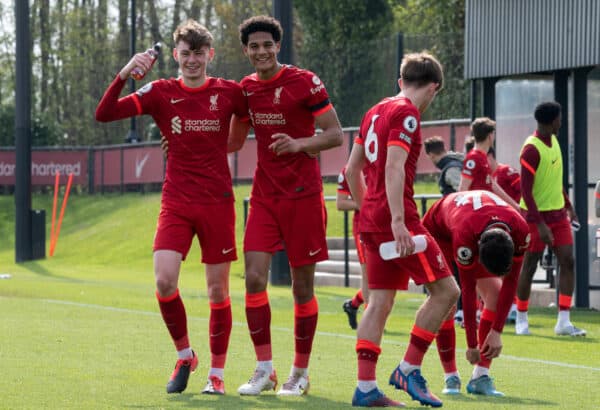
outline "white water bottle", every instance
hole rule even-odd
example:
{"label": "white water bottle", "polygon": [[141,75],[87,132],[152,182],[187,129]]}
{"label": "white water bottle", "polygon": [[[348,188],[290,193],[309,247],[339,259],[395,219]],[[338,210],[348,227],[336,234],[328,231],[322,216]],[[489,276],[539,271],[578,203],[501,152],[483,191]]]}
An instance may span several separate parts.
{"label": "white water bottle", "polygon": [[[400,255],[396,249],[396,241],[388,241],[380,244],[379,249],[380,256],[385,260],[389,260],[400,257]],[[411,236],[415,244],[415,248],[413,254],[419,253],[425,251],[427,247],[427,240],[426,235],[419,235]]]}

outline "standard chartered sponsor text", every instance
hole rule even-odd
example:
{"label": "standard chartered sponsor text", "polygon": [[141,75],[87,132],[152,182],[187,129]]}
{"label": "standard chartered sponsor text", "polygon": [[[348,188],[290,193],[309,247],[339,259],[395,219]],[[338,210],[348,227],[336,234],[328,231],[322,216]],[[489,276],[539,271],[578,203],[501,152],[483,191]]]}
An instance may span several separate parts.
{"label": "standard chartered sponsor text", "polygon": [[187,119],[189,120],[185,120],[184,130],[188,132],[192,131],[211,132],[219,132],[221,128],[220,124],[220,120],[216,119],[216,120],[205,119],[199,120],[191,120]]}
{"label": "standard chartered sponsor text", "polygon": [[[75,176],[81,176],[81,162],[78,162],[72,163],[56,163],[52,162],[46,163],[40,163],[32,162],[31,169],[31,176],[53,176],[57,173],[64,175],[72,174]],[[15,176],[15,163],[10,163],[0,162],[0,176]]]}
{"label": "standard chartered sponsor text", "polygon": [[254,113],[254,123],[262,125],[285,125],[286,121],[282,113]]}

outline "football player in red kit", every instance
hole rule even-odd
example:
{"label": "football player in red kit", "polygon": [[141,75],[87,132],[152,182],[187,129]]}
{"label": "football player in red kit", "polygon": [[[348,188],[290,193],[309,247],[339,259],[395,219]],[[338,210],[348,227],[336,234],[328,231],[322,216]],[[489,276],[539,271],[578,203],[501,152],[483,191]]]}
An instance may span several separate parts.
{"label": "football player in red kit", "polygon": [[[330,102],[325,86],[315,73],[293,66],[280,64],[277,59],[283,32],[279,22],[268,16],[255,16],[244,21],[239,28],[243,51],[257,72],[243,78],[241,83],[248,100],[250,123],[256,136],[258,161],[254,177],[244,241],[247,322],[257,361],[255,372],[237,391],[243,395],[259,395],[262,391],[276,389],[277,379],[272,360],[271,335],[270,331],[271,313],[267,290],[268,274],[273,253],[285,248],[291,268],[294,315],[295,356],[289,376],[277,394],[295,396],[305,394],[309,389],[308,367],[318,316],[318,305],[314,293],[315,263],[328,258],[326,239],[326,216],[323,197],[321,175],[316,153],[342,144],[343,133],[335,110]],[[323,131],[316,135],[315,124]]]}
{"label": "football player in red kit", "polygon": [[[440,407],[443,403],[429,391],[426,381],[421,374],[421,363],[444,318],[451,314],[452,308],[459,296],[459,289],[439,248],[422,224],[413,195],[413,187],[417,161],[423,145],[420,128],[420,116],[427,108],[443,85],[442,65],[434,57],[425,52],[406,55],[402,61],[399,84],[401,91],[398,95],[384,99],[369,110],[363,118],[358,137],[353,147],[346,171],[347,180],[353,197],[360,207],[359,231],[366,249],[369,296],[369,303],[358,326],[356,347],[358,367],[358,381],[352,401],[353,406],[372,407],[400,407],[404,404],[390,399],[378,388],[376,380],[376,364],[381,351],[381,341],[385,324],[393,306],[396,291],[407,289],[409,277],[427,288],[429,296],[417,312],[404,358],[391,375],[389,383],[399,389],[403,389],[422,404]],[[379,254],[380,243],[394,241],[401,258],[385,260]],[[411,235],[423,234],[428,237],[428,246],[423,253],[413,254],[416,247]],[[360,180],[362,170],[368,183],[366,194]]]}
{"label": "football player in red kit", "polygon": [[181,71],[181,78],[161,79],[147,84],[134,93],[119,99],[120,94],[132,70],[137,67],[147,72],[152,68],[152,57],[146,53],[138,53],[124,66],[106,91],[96,110],[96,120],[106,122],[144,114],[151,115],[170,145],[160,211],[154,243],[154,267],[158,302],[162,316],[177,350],[178,361],[167,385],[167,393],[182,392],[187,386],[189,375],[198,366],[198,358],[191,347],[188,335],[186,311],[178,288],[178,281],[181,263],[186,257],[194,237],[198,237],[202,251],[202,261],[205,265],[207,290],[210,305],[209,336],[211,363],[206,386],[202,393],[224,394],[224,369],[232,322],[229,292],[229,271],[231,261],[236,260],[234,199],[227,155],[230,122],[233,116],[247,117],[247,104],[241,88],[236,82],[208,76],[205,69],[214,56],[211,33],[196,21],[188,20],[175,30],[173,55]]}
{"label": "football player in red kit", "polygon": [[[467,387],[467,392],[474,394],[501,396],[489,375],[491,360],[499,355],[502,348],[501,333],[515,294],[524,253],[528,247],[530,238],[528,225],[520,213],[495,194],[485,190],[475,190],[450,194],[434,204],[423,218],[423,224],[435,239],[444,252],[446,259],[455,261],[459,269],[467,344],[466,360],[475,365],[471,379]],[[477,301],[478,292],[485,304],[478,326],[476,321]],[[452,343],[448,346],[437,346],[441,350],[454,349],[456,344]],[[456,221],[469,221],[462,224]]]}
{"label": "football player in red kit", "polygon": [[492,177],[492,172],[488,160],[487,155],[489,148],[493,146],[496,122],[486,117],[477,118],[472,122],[471,127],[475,142],[474,148],[467,152],[463,164],[463,169],[461,175],[461,180],[458,189],[460,191],[484,189],[495,193],[500,197],[511,205],[514,209],[519,210],[519,206],[498,184]]}
{"label": "football player in red kit", "polygon": [[345,170],[347,169],[344,167],[338,176],[338,182],[336,198],[336,206],[338,210],[345,211],[354,211],[352,221],[352,231],[355,243],[358,258],[361,268],[361,287],[356,293],[354,297],[345,301],[342,306],[343,310],[347,314],[350,327],[353,329],[357,329],[357,312],[360,306],[365,302],[365,309],[368,298],[368,291],[366,269],[366,260],[364,246],[361,241],[359,235],[359,229],[358,225],[360,212],[357,204],[352,197],[346,179]]}
{"label": "football player in red kit", "polygon": [[488,151],[488,161],[493,178],[497,183],[517,204],[521,200],[520,178],[520,174],[518,170],[506,164],[501,163],[496,160],[496,156],[494,148],[490,147]]}

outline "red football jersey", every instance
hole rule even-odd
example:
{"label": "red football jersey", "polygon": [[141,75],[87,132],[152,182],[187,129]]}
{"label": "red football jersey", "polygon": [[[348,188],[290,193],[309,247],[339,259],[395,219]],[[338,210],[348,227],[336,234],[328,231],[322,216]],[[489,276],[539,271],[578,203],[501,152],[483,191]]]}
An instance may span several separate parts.
{"label": "red football jersey", "polygon": [[463,163],[462,176],[465,178],[473,180],[469,190],[476,190],[480,189],[492,191],[492,174],[487,157],[487,154],[477,149],[473,149],[467,153]]}
{"label": "red football jersey", "polygon": [[278,156],[267,147],[274,142],[271,135],[282,132],[293,138],[312,137],[315,133],[315,117],[332,109],[325,86],[314,73],[292,66],[283,66],[275,76],[268,80],[260,80],[255,73],[245,77],[241,82],[248,100],[250,119],[256,137],[258,160],[253,183],[252,195],[261,196],[274,196],[295,198],[317,193],[322,191],[322,185],[320,169],[316,158],[312,158],[303,152]]}
{"label": "red football jersey", "polygon": [[518,204],[521,198],[520,181],[520,175],[518,171],[508,165],[499,163],[497,167],[492,176],[495,178],[499,186],[514,200],[515,200]]}
{"label": "red football jersey", "polygon": [[414,223],[419,223],[419,215],[416,204],[413,198],[414,192],[413,187],[417,161],[421,151],[422,144],[420,128],[420,113],[410,100],[404,97],[390,97],[383,100],[368,111],[363,118],[360,129],[359,137],[355,142],[364,145],[366,164],[363,171],[368,184],[368,188],[361,209],[360,232],[391,232],[391,216],[386,194],[385,177],[385,170],[388,146],[395,145],[400,147],[407,151],[408,155],[405,165],[404,198],[405,223],[407,227]]}
{"label": "red football jersey", "polygon": [[526,251],[529,241],[529,228],[521,214],[492,192],[483,190],[475,190],[449,194],[434,204],[428,212],[431,222],[434,237],[443,239],[452,242],[453,258],[459,267],[467,267],[478,260],[478,242],[482,232],[491,225],[498,224],[507,229],[515,245],[515,255],[521,255]]}
{"label": "red football jersey", "polygon": [[496,306],[497,316],[491,328],[501,332],[515,293],[523,255],[529,246],[530,236],[527,223],[521,214],[492,192],[484,190],[475,190],[449,194],[434,204],[425,215],[423,223],[444,250],[444,254],[455,261],[459,271],[460,277],[467,343],[469,347],[477,347],[477,339],[475,317],[477,293],[476,282],[485,269],[479,262],[478,243],[483,231],[491,227],[498,227],[507,231],[511,237],[514,244],[513,265],[510,272],[504,278]]}
{"label": "red football jersey", "polygon": [[233,200],[232,181],[227,159],[227,144],[231,116],[235,113],[242,118],[247,118],[247,104],[240,85],[235,82],[218,78],[207,78],[205,84],[198,88],[188,88],[181,79],[162,79],[146,84],[134,93],[120,99],[118,97],[125,83],[118,75],[106,92],[97,109],[97,116],[105,120],[115,120],[143,114],[148,114],[152,116],[162,134],[169,141],[169,148],[165,179],[163,186],[163,200],[193,203],[213,203]]}

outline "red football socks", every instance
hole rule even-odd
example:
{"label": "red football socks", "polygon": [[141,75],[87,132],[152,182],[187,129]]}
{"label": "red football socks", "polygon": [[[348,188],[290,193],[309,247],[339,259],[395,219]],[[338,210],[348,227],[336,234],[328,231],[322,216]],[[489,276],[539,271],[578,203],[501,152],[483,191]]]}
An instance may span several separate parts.
{"label": "red football socks", "polygon": [[425,329],[419,327],[415,324],[411,332],[409,345],[404,357],[404,361],[415,366],[421,366],[425,354],[430,345],[435,338],[435,334]]}
{"label": "red football socks", "polygon": [[457,372],[455,355],[456,345],[456,338],[454,321],[453,318],[443,322],[436,337],[437,350],[445,373],[452,373]]}
{"label": "red football socks", "polygon": [[226,357],[232,326],[232,316],[230,299],[228,296],[226,300],[220,303],[210,303],[209,336],[209,340],[211,355],[211,368],[218,368],[223,369],[225,366]]}
{"label": "red football socks", "polygon": [[294,366],[297,368],[307,368],[308,366],[313,341],[316,330],[318,317],[318,304],[315,296],[305,304],[294,304],[294,314],[295,324],[294,328],[295,342],[295,349]]}
{"label": "red football socks", "polygon": [[156,290],[156,295],[163,319],[174,342],[176,349],[179,351],[190,347],[187,329],[187,319],[184,305],[177,289],[173,294],[163,297]]}
{"label": "red football socks", "polygon": [[364,339],[358,339],[356,345],[356,349],[358,364],[358,380],[363,381],[376,381],[376,367],[378,358],[381,352],[381,348],[372,342]]}
{"label": "red football socks", "polygon": [[246,293],[246,312],[247,322],[251,338],[253,342],[257,359],[259,361],[268,361],[272,360],[271,338],[270,330],[271,314],[267,291],[263,291],[255,294]]}

